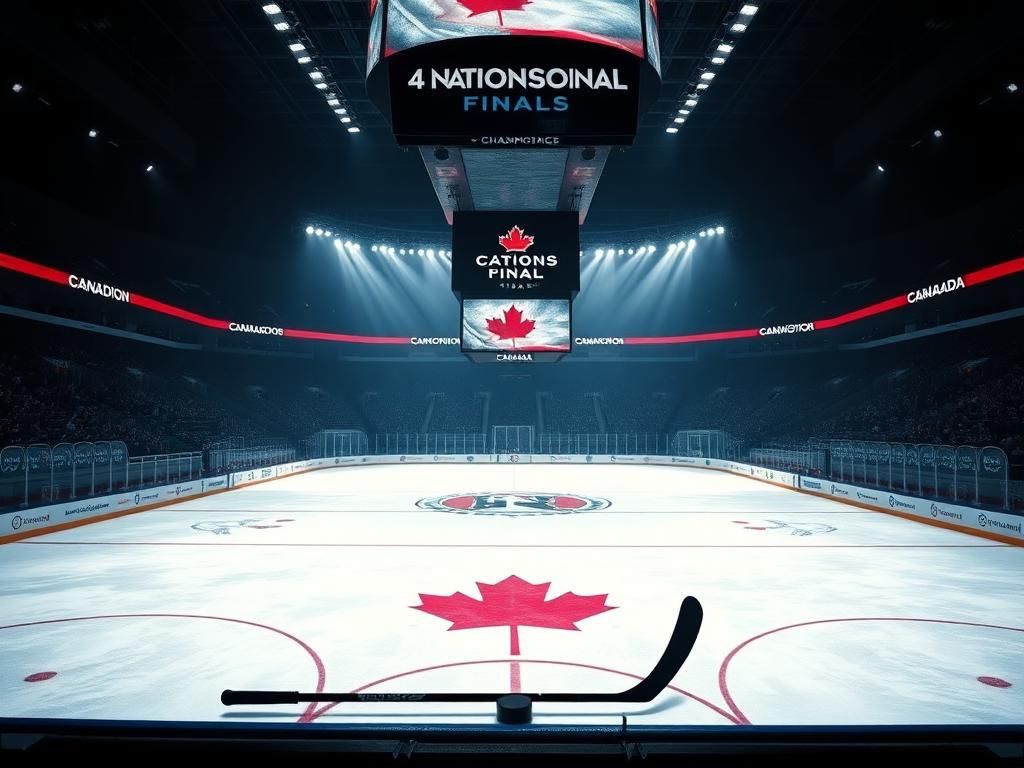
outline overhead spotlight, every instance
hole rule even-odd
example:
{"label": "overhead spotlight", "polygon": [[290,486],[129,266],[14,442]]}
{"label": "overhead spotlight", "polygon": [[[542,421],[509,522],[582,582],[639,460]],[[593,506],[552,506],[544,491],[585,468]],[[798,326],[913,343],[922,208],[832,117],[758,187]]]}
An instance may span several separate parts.
{"label": "overhead spotlight", "polygon": [[691,110],[689,109],[679,109],[677,114],[687,116],[691,114]]}
{"label": "overhead spotlight", "polygon": [[714,228],[710,228],[706,229],[707,237],[714,237],[716,233]]}
{"label": "overhead spotlight", "polygon": [[297,62],[300,64],[306,64],[311,63],[312,59],[309,55],[305,55],[297,58]]}
{"label": "overhead spotlight", "polygon": [[340,240],[336,238],[335,238],[333,242],[334,247],[339,250],[342,248],[342,244]]}
{"label": "overhead spotlight", "polygon": [[666,256],[670,257],[675,254],[678,249],[678,243],[672,243],[667,246],[666,251]]}
{"label": "overhead spotlight", "polygon": [[595,258],[599,258],[597,259],[603,258],[604,254],[604,249],[595,249]]}
{"label": "overhead spotlight", "polygon": [[718,235],[722,235],[726,232],[724,226],[720,225],[716,227],[716,232]]}
{"label": "overhead spotlight", "polygon": [[748,25],[741,23],[737,22],[730,27],[730,31],[737,33],[742,33],[746,31]]}
{"label": "overhead spotlight", "polygon": [[617,252],[619,256],[625,255],[624,254],[624,250],[620,248]]}
{"label": "overhead spotlight", "polygon": [[[12,86],[12,91],[15,93],[20,93],[23,89],[22,84],[18,83],[14,83]],[[1010,86],[1015,89],[1015,86]]]}
{"label": "overhead spotlight", "polygon": [[677,251],[685,246],[685,242],[684,240],[680,240],[679,242],[673,244]]}
{"label": "overhead spotlight", "polygon": [[323,229],[319,227],[315,229],[315,232],[316,236],[320,237],[324,234],[324,230]]}
{"label": "overhead spotlight", "polygon": [[734,47],[731,43],[722,42],[717,46],[716,51],[723,54],[728,54],[732,52]]}
{"label": "overhead spotlight", "polygon": [[310,78],[314,80],[322,80],[324,77],[323,73],[318,70],[314,70],[308,73]]}
{"label": "overhead spotlight", "polygon": [[429,258],[434,258],[434,250],[429,248],[426,252],[426,256]]}
{"label": "overhead spotlight", "polygon": [[709,84],[706,82],[701,82],[696,84],[696,89],[700,91],[706,90],[709,88]]}
{"label": "overhead spotlight", "polygon": [[679,131],[678,127],[672,126],[670,126],[666,128],[666,133],[673,134],[677,134]]}
{"label": "overhead spotlight", "polygon": [[[1017,93],[1018,87],[1016,83],[1010,82],[1012,83],[1007,84],[1006,89],[1009,93]],[[16,89],[17,91],[17,86]]]}
{"label": "overhead spotlight", "polygon": [[406,250],[405,248],[401,248],[399,252],[402,256],[406,255]]}
{"label": "overhead spotlight", "polygon": [[352,118],[348,116],[341,116],[340,121],[344,124],[348,124],[352,122]]}
{"label": "overhead spotlight", "polygon": [[280,7],[276,4],[271,3],[266,5],[262,6],[263,11],[268,15],[274,15],[282,13]]}
{"label": "overhead spotlight", "polygon": [[686,107],[695,107],[697,104],[698,100],[695,98],[689,98],[684,102]]}
{"label": "overhead spotlight", "polygon": [[740,8],[739,14],[744,16],[751,17],[756,14],[758,10],[758,6],[751,4],[745,4]]}
{"label": "overhead spotlight", "polygon": [[293,52],[298,52],[306,50],[304,44],[300,42],[289,44],[289,49]]}
{"label": "overhead spotlight", "polygon": [[99,135],[96,129],[90,129],[87,135],[91,138],[95,138]]}
{"label": "overhead spotlight", "polygon": [[360,128],[357,126],[351,126],[347,129],[349,133],[360,133]]}
{"label": "overhead spotlight", "polygon": [[648,253],[654,253],[656,249],[654,245],[648,244],[647,249]]}
{"label": "overhead spotlight", "polygon": [[882,164],[877,164],[876,166],[877,170],[881,173],[884,173],[886,169],[885,168]]}
{"label": "overhead spotlight", "polygon": [[933,137],[937,139],[938,139],[942,138],[943,134],[941,130],[939,129],[935,129],[932,133]]}
{"label": "overhead spotlight", "polygon": [[688,241],[687,246],[688,244],[688,249],[691,250],[695,247],[697,243],[695,239],[692,238]]}
{"label": "overhead spotlight", "polygon": [[347,248],[351,248],[353,247],[353,243],[350,241],[346,241],[345,240],[344,245]]}
{"label": "overhead spotlight", "polygon": [[711,65],[723,65],[727,60],[723,57],[719,56],[711,57]]}
{"label": "overhead spotlight", "polygon": [[633,248],[629,248],[627,252],[629,253],[627,254],[633,256],[635,252]]}
{"label": "overhead spotlight", "polygon": [[388,255],[394,257],[396,252],[395,251],[394,247],[389,247],[388,250]]}
{"label": "overhead spotlight", "polygon": [[686,118],[681,116],[679,117],[674,118],[673,122],[676,124],[681,124],[685,123]]}
{"label": "overhead spotlight", "polygon": [[426,254],[425,253],[424,249],[421,248],[417,250],[417,256],[422,257]]}
{"label": "overhead spotlight", "polygon": [[708,71],[701,73],[700,78],[706,81],[710,81],[714,79],[717,74],[713,72]]}
{"label": "overhead spotlight", "polygon": [[315,87],[319,90],[327,90],[328,86],[325,82],[316,82]]}
{"label": "overhead spotlight", "polygon": [[148,173],[152,172],[154,169],[154,165],[150,164],[146,167],[145,171]]}
{"label": "overhead spotlight", "polygon": [[330,230],[325,230],[324,232],[324,236],[329,237],[333,236],[332,235],[332,231]]}
{"label": "overhead spotlight", "polygon": [[290,29],[290,25],[286,22],[282,21],[273,25],[276,30],[281,31],[286,31]]}
{"label": "overhead spotlight", "polygon": [[704,237],[706,237],[706,232],[707,231],[703,230],[699,232],[699,236],[703,238]]}
{"label": "overhead spotlight", "polygon": [[347,109],[342,107],[339,107],[334,109],[335,114],[342,115],[346,115],[347,113]]}
{"label": "overhead spotlight", "polygon": [[312,235],[315,231],[313,226],[312,225],[308,225],[305,229],[306,234],[308,235]]}

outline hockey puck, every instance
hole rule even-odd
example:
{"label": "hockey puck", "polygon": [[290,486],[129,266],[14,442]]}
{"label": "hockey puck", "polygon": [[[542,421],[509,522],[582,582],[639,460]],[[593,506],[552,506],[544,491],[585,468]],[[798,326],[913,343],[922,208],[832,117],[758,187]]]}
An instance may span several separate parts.
{"label": "hockey puck", "polygon": [[528,696],[516,694],[499,697],[496,703],[497,707],[497,719],[499,723],[512,725],[525,724],[532,722],[532,701]]}

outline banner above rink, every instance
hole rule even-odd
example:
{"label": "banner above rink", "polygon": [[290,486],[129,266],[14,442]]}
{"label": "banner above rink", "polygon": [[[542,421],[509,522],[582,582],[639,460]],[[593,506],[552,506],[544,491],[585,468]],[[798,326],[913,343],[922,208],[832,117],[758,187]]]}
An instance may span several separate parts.
{"label": "banner above rink", "polygon": [[368,77],[368,91],[376,103],[391,118],[393,131],[399,144],[480,147],[545,147],[575,145],[629,145],[635,136],[639,111],[656,92],[658,83],[657,44],[648,45],[648,37],[656,39],[657,29],[645,7],[650,0],[383,0],[385,53]]}

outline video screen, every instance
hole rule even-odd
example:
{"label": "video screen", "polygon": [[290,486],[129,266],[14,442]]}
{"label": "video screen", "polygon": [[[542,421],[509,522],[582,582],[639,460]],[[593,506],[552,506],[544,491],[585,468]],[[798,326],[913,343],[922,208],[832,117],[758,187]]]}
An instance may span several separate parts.
{"label": "video screen", "polygon": [[530,299],[520,300],[468,299],[462,303],[462,352],[569,352],[571,348],[571,306],[569,300]]}
{"label": "video screen", "polygon": [[384,10],[383,0],[370,0],[370,25],[367,58],[367,76],[380,61],[383,42],[382,37]]}
{"label": "video screen", "polygon": [[641,29],[640,0],[519,0],[494,2],[490,0],[391,0],[389,7],[386,56],[427,43],[460,38],[499,35],[531,35],[560,37],[602,44],[625,50],[639,57],[644,55]]}
{"label": "video screen", "polygon": [[643,0],[644,6],[644,19],[647,41],[647,54],[648,60],[658,74],[661,75],[660,56],[660,45],[658,33],[658,15],[657,0]]}

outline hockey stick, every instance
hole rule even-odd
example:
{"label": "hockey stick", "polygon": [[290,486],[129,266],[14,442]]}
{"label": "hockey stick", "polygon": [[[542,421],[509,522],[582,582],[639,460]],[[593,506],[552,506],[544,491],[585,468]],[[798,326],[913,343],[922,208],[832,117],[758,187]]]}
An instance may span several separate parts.
{"label": "hockey stick", "polygon": [[[668,645],[650,674],[633,687],[618,693],[523,693],[534,702],[633,703],[649,702],[665,689],[678,672],[688,657],[697,639],[703,618],[702,606],[696,598],[688,596],[683,601]],[[223,690],[220,701],[226,706],[241,705],[291,704],[313,702],[495,702],[508,693],[397,693],[393,694],[335,693],[309,693],[278,691],[243,691]]]}

